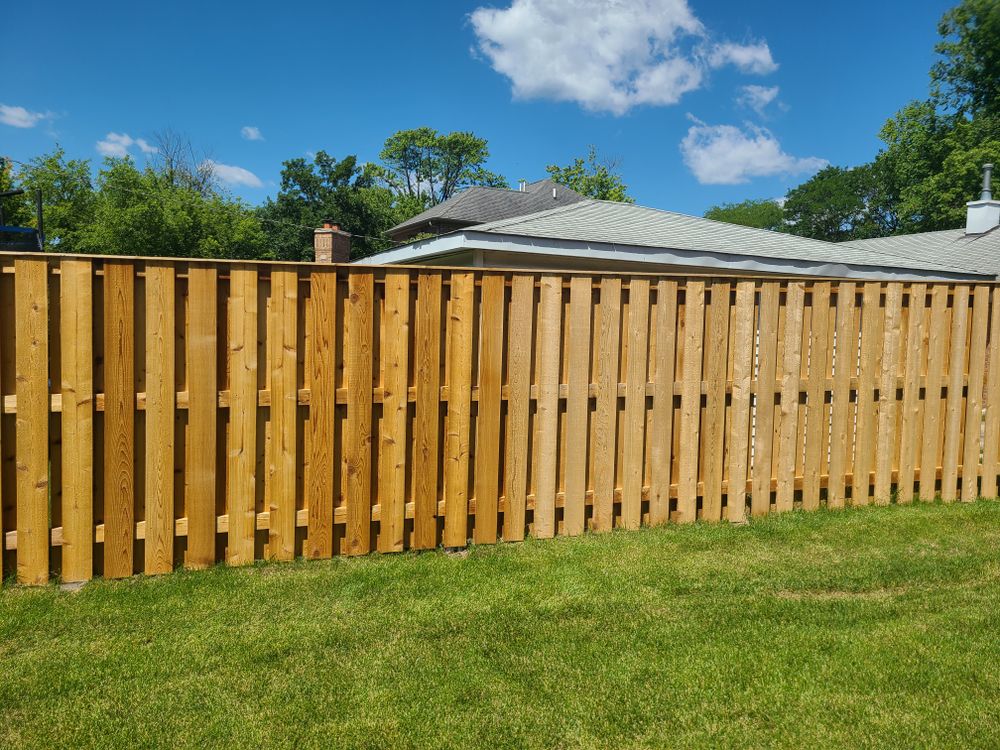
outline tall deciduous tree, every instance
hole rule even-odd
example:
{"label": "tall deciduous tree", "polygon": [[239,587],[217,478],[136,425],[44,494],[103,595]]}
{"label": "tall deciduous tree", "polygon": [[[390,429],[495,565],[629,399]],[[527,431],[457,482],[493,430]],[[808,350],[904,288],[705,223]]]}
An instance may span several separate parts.
{"label": "tall deciduous tree", "polygon": [[627,194],[627,186],[617,172],[618,164],[614,161],[600,161],[595,147],[590,145],[587,158],[577,158],[567,166],[549,165],[545,169],[554,181],[590,198],[629,203],[634,203],[634,199]]}
{"label": "tall deciduous tree", "polygon": [[706,211],[705,218],[728,223],[768,230],[779,231],[784,227],[784,214],[781,205],[773,199],[751,199],[737,203],[729,203],[713,206]]}
{"label": "tall deciduous tree", "polygon": [[489,155],[487,140],[463,131],[441,134],[428,126],[414,129],[398,131],[387,139],[379,156],[381,163],[377,173],[393,191],[409,200],[404,205],[415,212],[448,199],[461,189],[473,185],[507,187],[508,183],[504,177],[485,168]]}
{"label": "tall deciduous tree", "polygon": [[934,50],[941,56],[931,69],[932,95],[938,103],[963,114],[1000,113],[1000,3],[995,0],[964,0],[959,5],[945,13],[938,26],[941,38]]}

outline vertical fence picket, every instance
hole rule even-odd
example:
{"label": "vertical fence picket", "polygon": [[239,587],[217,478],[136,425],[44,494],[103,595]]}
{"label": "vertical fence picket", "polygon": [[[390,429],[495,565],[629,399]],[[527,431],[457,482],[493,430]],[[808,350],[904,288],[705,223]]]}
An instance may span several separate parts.
{"label": "vertical fence picket", "polygon": [[16,425],[17,501],[17,579],[21,584],[43,584],[49,579],[49,479],[48,455],[49,451],[48,322],[48,262],[45,258],[15,260],[15,311],[17,323],[15,348],[17,411]]}
{"label": "vertical fence picket", "polygon": [[431,272],[418,274],[415,351],[416,391],[414,436],[415,450],[413,548],[418,549],[432,549],[437,544],[437,516],[440,436],[439,432],[441,401],[441,330],[442,278],[440,274]]}
{"label": "vertical fence picket", "polygon": [[497,541],[500,452],[500,429],[503,364],[505,281],[503,274],[485,274],[482,283],[479,346],[479,387],[475,463],[475,494],[476,506],[474,536],[476,543],[493,543]]}
{"label": "vertical fence picket", "polygon": [[230,418],[227,454],[227,492],[228,542],[227,561],[233,565],[249,564],[254,560],[256,519],[255,509],[258,382],[257,332],[258,324],[258,273],[252,266],[235,266],[230,274],[229,324]]}
{"label": "vertical fence picket", "polygon": [[914,496],[915,472],[920,452],[922,425],[921,375],[926,358],[924,342],[925,322],[926,284],[914,284],[910,287],[903,387],[902,413],[900,421],[899,472],[897,480],[897,501],[904,504],[912,502]]}
{"label": "vertical fence picket", "polygon": [[541,276],[540,289],[538,332],[538,395],[535,421],[536,437],[537,477],[534,510],[534,535],[539,538],[549,538],[555,534],[555,503],[558,463],[558,452],[559,372],[561,353],[560,341],[562,326],[562,279],[557,276]]}
{"label": "vertical fence picket", "polygon": [[857,331],[854,324],[856,285],[852,282],[841,282],[838,286],[837,298],[833,385],[831,417],[831,434],[828,485],[828,506],[832,508],[844,508],[846,496],[846,478],[847,468],[852,461],[852,451],[854,426],[848,423],[849,408],[851,401],[851,379],[854,373],[857,342]]}
{"label": "vertical fence picket", "polygon": [[306,501],[308,513],[305,555],[310,558],[330,558],[333,553],[334,524],[335,466],[334,448],[335,432],[335,355],[337,320],[337,271],[316,271],[312,272],[310,279],[311,316],[309,321],[311,349],[310,354],[309,451],[309,481]]}
{"label": "vertical fence picket", "polygon": [[961,452],[961,431],[963,388],[968,358],[967,343],[967,330],[969,306],[969,287],[965,285],[955,285],[952,306],[951,346],[948,363],[947,395],[945,409],[945,434],[942,463],[941,499],[950,503],[958,498],[958,463]]}
{"label": "vertical fence picket", "polygon": [[93,270],[91,261],[66,259],[60,262],[60,336],[68,345],[61,348],[62,438],[63,470],[62,515],[63,530],[62,579],[68,582],[86,581],[92,577],[94,544],[93,493],[93,415],[94,411],[93,368]]}
{"label": "vertical fence picket", "polygon": [[787,286],[784,337],[782,379],[780,385],[780,419],[776,463],[776,510],[780,512],[793,508],[798,430],[799,385],[804,304],[804,283],[791,281]]}
{"label": "vertical fence picket", "polygon": [[779,298],[780,287],[779,282],[762,282],[760,290],[760,308],[758,321],[757,370],[757,384],[754,411],[754,445],[753,449],[751,511],[754,516],[766,515],[770,509],[771,481],[772,477],[774,405],[776,381]]}
{"label": "vertical fence picket", "polygon": [[940,452],[942,382],[947,348],[948,319],[946,313],[948,301],[948,288],[943,285],[938,285],[933,288],[929,320],[927,364],[925,383],[924,417],[920,460],[919,495],[921,500],[933,500],[937,491],[936,483]]}
{"label": "vertical fence picket", "polygon": [[669,518],[672,461],[674,384],[676,348],[677,281],[664,279],[657,284],[654,386],[652,412],[651,484],[649,506],[649,520],[651,525],[666,523]]}
{"label": "vertical fence picket", "polygon": [[529,404],[531,380],[532,336],[534,322],[534,281],[532,276],[516,274],[512,277],[508,331],[512,332],[508,339],[507,387],[508,391],[504,470],[504,493],[505,497],[503,537],[507,542],[524,539],[526,522],[527,470],[529,430]]}
{"label": "vertical fence picket", "polygon": [[736,284],[733,347],[732,351],[733,365],[733,377],[729,442],[729,482],[727,492],[727,519],[732,522],[743,522],[746,516],[747,482],[749,470],[749,447],[751,423],[751,382],[753,373],[755,326],[754,306],[755,284],[750,281],[741,281]]}
{"label": "vertical fence picket", "polygon": [[379,440],[379,496],[380,512],[378,546],[379,552],[398,552],[404,549],[404,532],[408,444],[407,440],[409,337],[410,281],[409,271],[386,271],[383,324],[384,336],[380,352],[383,364],[383,378],[382,425]]}
{"label": "vertical fence picket", "polygon": [[722,490],[725,450],[726,406],[726,383],[728,374],[730,307],[730,283],[726,281],[716,281],[711,284],[711,303],[706,313],[704,354],[705,366],[704,378],[707,384],[706,405],[704,412],[702,476],[704,485],[703,496],[703,519],[713,521],[722,520]]}
{"label": "vertical fence picket", "polygon": [[879,377],[879,401],[878,422],[875,455],[876,459],[874,489],[874,501],[879,504],[886,504],[890,502],[894,452],[896,444],[896,404],[897,378],[901,324],[902,285],[896,281],[887,285],[882,345],[881,370]]}
{"label": "vertical fence picket", "polygon": [[989,362],[985,394],[986,407],[983,452],[982,479],[981,494],[986,497],[995,497],[997,493],[997,480],[1000,463],[1000,287],[996,287],[991,290],[991,307],[988,349]]}
{"label": "vertical fence picket", "polygon": [[968,355],[968,377],[961,482],[961,500],[968,501],[975,499],[979,494],[979,484],[978,480],[982,473],[981,460],[984,380],[987,352],[987,327],[989,320],[989,286],[975,286],[974,294],[972,324]]}
{"label": "vertical fence picket", "polygon": [[802,508],[811,511],[820,507],[822,453],[828,428],[825,403],[826,385],[830,365],[828,351],[831,284],[827,282],[817,282],[812,289],[811,326],[809,331],[808,372],[806,407],[805,453],[803,469]]}
{"label": "vertical fence picket", "polygon": [[474,276],[471,272],[457,271],[452,273],[449,305],[450,329],[448,376],[449,387],[447,432],[445,438],[445,517],[443,543],[445,547],[463,547],[467,544],[468,514],[471,391]]}
{"label": "vertical fence picket", "polygon": [[564,529],[567,535],[577,535],[583,533],[585,526],[587,475],[587,464],[590,368],[592,293],[592,282],[588,276],[574,276],[570,283],[567,406]]}
{"label": "vertical fence picket", "polygon": [[173,567],[174,520],[174,451],[175,429],[175,277],[173,265],[168,263],[150,262],[146,267],[146,357],[145,544],[144,572],[151,575],[170,572]]}
{"label": "vertical fence picket", "polygon": [[643,278],[632,278],[629,284],[629,297],[628,348],[626,368],[625,423],[623,438],[622,506],[622,524],[624,528],[636,529],[641,524],[641,501],[645,436],[645,416],[647,370],[649,295],[649,281]]}
{"label": "vertical fence picket", "polygon": [[297,383],[298,299],[298,276],[295,270],[275,270],[271,274],[271,303],[269,311],[268,340],[268,359],[270,387],[271,450],[267,481],[271,484],[268,533],[269,554],[272,559],[291,560],[295,557],[298,387]]}
{"label": "vertical fence picket", "polygon": [[188,525],[187,553],[186,566],[194,568],[208,567],[215,562],[216,534],[216,492],[218,409],[218,301],[217,297],[218,277],[216,268],[211,266],[192,266],[188,272],[189,312],[187,318],[188,437],[186,443],[186,502]]}
{"label": "vertical fence picket", "polygon": [[372,459],[373,348],[374,277],[370,271],[349,274],[349,294],[346,317],[347,422],[344,443],[344,470],[347,492],[345,549],[348,555],[367,554],[370,550],[372,491],[371,483]]}
{"label": "vertical fence picket", "polygon": [[704,341],[705,282],[688,278],[685,283],[685,307],[683,353],[683,376],[681,395],[681,414],[680,429],[681,437],[677,510],[679,523],[692,522],[696,519],[699,471],[701,379]]}
{"label": "vertical fence picket", "polygon": [[592,528],[596,531],[608,531],[614,526],[615,460],[617,429],[618,372],[620,345],[621,279],[603,276],[601,283],[599,310],[600,321],[598,350],[595,354],[598,358],[594,443],[594,487]]}
{"label": "vertical fence picket", "polygon": [[871,474],[874,455],[874,437],[876,421],[874,393],[878,356],[883,332],[881,323],[880,284],[876,282],[869,282],[864,285],[862,300],[862,321],[861,344],[858,372],[855,445],[852,490],[852,505],[865,505],[871,498]]}

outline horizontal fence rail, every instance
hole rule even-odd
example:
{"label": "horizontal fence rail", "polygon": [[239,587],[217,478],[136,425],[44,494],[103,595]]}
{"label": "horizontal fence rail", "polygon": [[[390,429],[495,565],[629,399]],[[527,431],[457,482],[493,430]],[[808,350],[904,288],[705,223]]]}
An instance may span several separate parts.
{"label": "horizontal fence rail", "polygon": [[997,495],[1000,450],[1000,289],[995,285],[755,278],[747,279],[16,255],[0,255],[0,508],[3,572],[31,584],[171,571],[177,567],[448,547],[700,519],[733,521],[784,510]]}

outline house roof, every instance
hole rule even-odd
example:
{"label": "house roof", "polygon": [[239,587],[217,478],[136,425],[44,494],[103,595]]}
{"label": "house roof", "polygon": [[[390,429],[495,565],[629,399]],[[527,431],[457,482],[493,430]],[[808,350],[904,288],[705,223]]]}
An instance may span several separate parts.
{"label": "house roof", "polygon": [[608,201],[584,200],[563,207],[463,228],[437,238],[416,242],[364,259],[371,263],[395,263],[422,262],[462,248],[528,253],[576,259],[591,259],[596,263],[621,261],[760,273],[780,273],[855,277],[859,278],[880,276],[954,278],[982,275],[992,279],[997,273],[941,257],[913,257],[897,248],[855,247],[710,220],[667,211]]}
{"label": "house roof", "polygon": [[524,191],[480,186],[470,186],[449,199],[426,210],[389,230],[390,236],[400,236],[423,225],[437,221],[460,222],[468,225],[479,224],[537,212],[586,199],[571,189],[548,179],[543,179],[527,185]]}
{"label": "house roof", "polygon": [[1000,227],[981,234],[966,235],[964,228],[844,242],[839,244],[860,250],[899,255],[918,263],[937,262],[983,274],[1000,275]]}

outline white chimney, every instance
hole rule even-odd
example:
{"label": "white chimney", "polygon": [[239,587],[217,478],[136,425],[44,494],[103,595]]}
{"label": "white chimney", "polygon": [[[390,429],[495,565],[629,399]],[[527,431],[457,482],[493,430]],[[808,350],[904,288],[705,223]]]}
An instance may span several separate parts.
{"label": "white chimney", "polygon": [[519,180],[519,192],[526,192],[527,181],[523,179]]}
{"label": "white chimney", "polygon": [[978,201],[971,201],[967,203],[967,217],[966,234],[979,234],[987,232],[1000,225],[1000,201],[993,200],[991,186],[993,164],[984,164],[983,169],[983,183],[981,196]]}

